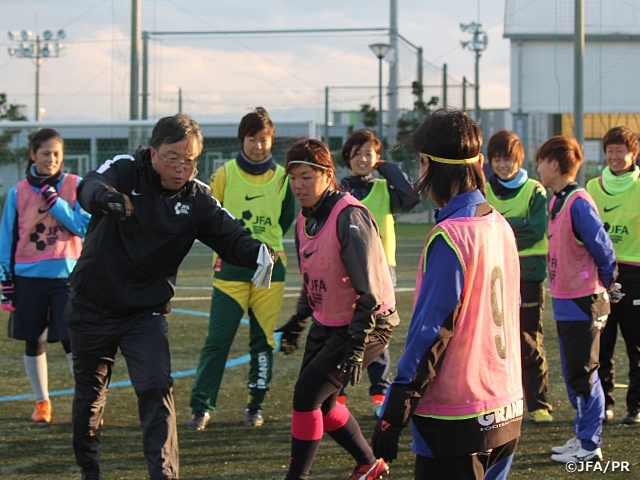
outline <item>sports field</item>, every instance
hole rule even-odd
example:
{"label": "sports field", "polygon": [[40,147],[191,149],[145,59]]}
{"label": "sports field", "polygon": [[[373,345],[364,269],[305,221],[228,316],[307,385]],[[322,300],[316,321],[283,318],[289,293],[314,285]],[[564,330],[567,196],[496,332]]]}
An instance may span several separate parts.
{"label": "sports field", "polygon": [[[273,383],[264,408],[265,424],[259,428],[245,427],[242,420],[246,399],[246,377],[248,365],[242,357],[247,354],[248,328],[241,324],[230,356],[238,365],[227,368],[216,411],[208,428],[200,432],[190,431],[184,426],[190,415],[189,395],[200,350],[206,336],[211,289],[211,251],[197,244],[183,264],[178,281],[179,287],[169,319],[181,459],[181,479],[283,479],[289,455],[291,397],[301,358],[300,351],[287,357],[277,353]],[[0,479],[56,479],[79,478],[79,469],[75,464],[71,443],[71,399],[72,379],[61,346],[49,345],[50,391],[61,394],[52,395],[53,422],[47,425],[30,423],[34,400],[20,397],[31,392],[23,367],[23,343],[12,340],[3,335],[0,340]],[[640,479],[640,426],[622,426],[616,421],[604,428],[602,449],[605,460],[601,465],[603,471],[567,473],[564,465],[554,463],[549,459],[551,446],[563,444],[570,436],[573,413],[562,382],[554,323],[548,308],[545,316],[546,344],[550,367],[550,394],[556,422],[546,426],[526,422],[509,479],[619,478]],[[116,362],[106,409],[102,460],[105,480],[147,478],[146,465],[142,454],[136,397],[130,385],[118,386],[128,379],[125,362],[119,357]],[[411,312],[416,267],[428,225],[398,224],[398,306],[403,323],[397,328],[391,347],[392,359],[397,360],[402,352]],[[327,437],[321,446],[310,476],[315,479],[347,479],[354,465],[352,459]],[[370,438],[374,422],[370,411],[366,375],[363,384],[349,390],[349,407],[359,420],[366,437]],[[407,428],[401,439],[400,458],[391,465],[390,479],[412,479],[414,457],[410,450],[411,430]],[[280,324],[293,313],[300,282],[292,243],[288,243],[289,266],[286,296]],[[626,382],[627,364],[620,338],[617,355],[620,382]],[[624,417],[624,387],[617,392],[616,419]],[[629,462],[629,472],[611,471],[614,464],[606,462]],[[0,320],[5,326],[8,314],[0,311]]]}

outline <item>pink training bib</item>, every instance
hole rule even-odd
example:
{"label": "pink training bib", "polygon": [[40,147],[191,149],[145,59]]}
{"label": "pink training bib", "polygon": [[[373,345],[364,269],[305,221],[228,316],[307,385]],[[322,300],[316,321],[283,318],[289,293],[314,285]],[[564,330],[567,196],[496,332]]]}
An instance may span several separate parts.
{"label": "pink training bib", "polygon": [[[440,234],[454,250],[460,260],[464,274],[464,288],[462,292],[460,310],[454,321],[453,333],[438,372],[429,384],[415,411],[416,414],[455,417],[485,412],[509,405],[522,399],[519,310],[519,296],[520,273],[518,252],[512,229],[500,214],[494,209],[490,214],[478,217],[462,217],[443,221],[434,228],[428,238],[423,254],[425,256],[430,242]],[[425,261],[419,271],[417,293],[423,276],[431,273],[424,271]]]}
{"label": "pink training bib", "polygon": [[[17,183],[18,238],[15,255],[15,263],[32,263],[40,260],[57,259],[63,258],[78,259],[82,249],[82,239],[69,231],[49,212],[47,204],[39,193],[35,192],[26,179]],[[73,206],[76,201],[76,190],[78,179],[77,175],[65,174],[58,196]]]}
{"label": "pink training bib", "polygon": [[[350,205],[366,208],[351,195],[345,195],[335,205],[322,229],[312,238],[305,233],[305,218],[300,212],[297,223],[297,231],[299,242],[300,267],[306,292],[316,320],[326,326],[344,326],[350,323],[358,296],[353,288],[340,254],[340,245],[337,234],[337,221],[339,213]],[[379,312],[387,311],[395,306],[395,298],[388,267],[381,242],[378,236],[377,241],[379,245],[378,253],[383,291]]]}
{"label": "pink training bib", "polygon": [[551,294],[554,298],[565,299],[575,298],[605,291],[606,289],[599,279],[597,268],[592,257],[583,245],[575,238],[571,216],[571,207],[577,198],[583,198],[598,211],[595,203],[590,195],[584,189],[580,188],[570,193],[561,209],[553,220],[549,222],[548,232],[549,244],[549,259],[548,264],[550,287]]}

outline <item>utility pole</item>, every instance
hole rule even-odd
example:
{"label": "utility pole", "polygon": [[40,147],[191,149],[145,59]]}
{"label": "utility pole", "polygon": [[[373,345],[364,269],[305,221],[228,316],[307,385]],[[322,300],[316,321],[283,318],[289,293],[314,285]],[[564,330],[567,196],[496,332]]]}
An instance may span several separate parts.
{"label": "utility pole", "polygon": [[467,81],[466,76],[463,77],[462,88],[462,107],[463,111],[467,111],[467,97],[466,93],[467,87]]}
{"label": "utility pole", "polygon": [[525,141],[525,135],[523,121],[523,40],[520,38],[517,43],[518,47],[517,80],[517,105],[516,128],[516,132],[525,146],[525,152],[528,153],[528,145]]}
{"label": "utility pole", "polygon": [[443,108],[446,108],[448,104],[447,92],[448,88],[447,83],[447,63],[443,64],[443,83],[442,100],[442,104]]}
{"label": "utility pole", "polygon": [[35,89],[35,120],[39,122],[41,118],[40,113],[39,99],[40,95],[40,69],[43,63],[42,58],[40,54],[40,35],[36,35],[35,45],[36,57],[36,66]]}
{"label": "utility pole", "polygon": [[[388,135],[388,141],[390,146],[394,146],[397,140],[398,104],[398,63],[399,59],[398,44],[397,2],[397,0],[390,0],[390,19],[389,42],[394,52],[394,57],[389,66],[389,86],[388,117],[389,126]],[[381,142],[384,139],[380,138]],[[379,127],[382,129],[382,125]]]}
{"label": "utility pole", "polygon": [[148,53],[149,31],[142,31],[142,42],[143,46],[142,53],[142,119],[144,120],[148,119],[148,100],[149,96],[148,81]]}
{"label": "utility pole", "polygon": [[424,101],[424,94],[423,71],[423,48],[418,46],[417,51],[417,80],[420,86],[418,97],[418,102],[423,103]]}
{"label": "utility pole", "polygon": [[140,63],[139,59],[140,43],[141,19],[141,4],[140,0],[132,0],[131,35],[131,48],[130,71],[130,120],[139,120],[139,106],[140,102],[139,93],[139,77]]}
{"label": "utility pole", "polygon": [[329,143],[329,86],[325,86],[325,108],[324,137],[324,141],[328,147]]}
{"label": "utility pole", "polygon": [[469,49],[475,53],[475,83],[474,87],[475,91],[475,121],[480,125],[481,119],[481,113],[479,95],[479,88],[480,84],[479,77],[479,61],[483,51],[487,48],[488,41],[488,37],[482,28],[481,23],[472,22],[469,24],[460,24],[461,31],[464,33],[471,33],[474,37],[469,41],[461,42],[463,48]]}
{"label": "utility pole", "polygon": [[[584,129],[584,60],[585,44],[584,21],[584,0],[575,0],[574,23],[574,137],[582,148],[585,140]],[[584,185],[585,176],[583,164],[579,170],[576,179],[579,185]]]}

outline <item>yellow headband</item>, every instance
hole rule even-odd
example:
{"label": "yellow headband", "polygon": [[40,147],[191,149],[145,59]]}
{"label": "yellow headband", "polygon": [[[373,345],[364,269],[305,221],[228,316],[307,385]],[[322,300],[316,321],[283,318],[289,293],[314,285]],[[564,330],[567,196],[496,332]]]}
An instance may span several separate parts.
{"label": "yellow headband", "polygon": [[480,159],[480,155],[476,155],[475,157],[467,159],[448,159],[434,156],[421,152],[419,155],[424,158],[428,158],[434,161],[441,163],[456,165],[465,164],[469,164],[474,163]]}

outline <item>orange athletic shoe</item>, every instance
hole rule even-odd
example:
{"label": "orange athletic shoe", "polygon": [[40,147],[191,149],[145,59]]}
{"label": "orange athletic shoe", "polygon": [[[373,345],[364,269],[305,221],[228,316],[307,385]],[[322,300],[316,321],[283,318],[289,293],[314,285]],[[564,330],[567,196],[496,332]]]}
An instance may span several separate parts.
{"label": "orange athletic shoe", "polygon": [[37,402],[35,409],[31,417],[34,423],[51,423],[51,417],[52,407],[49,399],[41,402]]}

